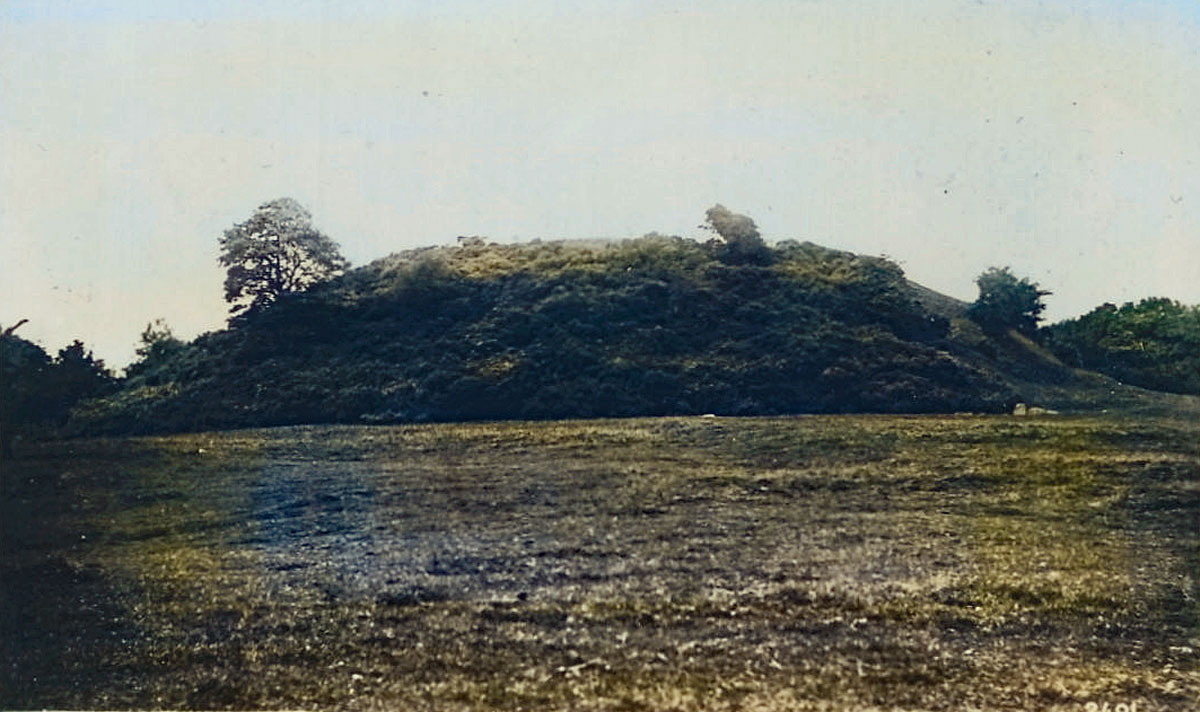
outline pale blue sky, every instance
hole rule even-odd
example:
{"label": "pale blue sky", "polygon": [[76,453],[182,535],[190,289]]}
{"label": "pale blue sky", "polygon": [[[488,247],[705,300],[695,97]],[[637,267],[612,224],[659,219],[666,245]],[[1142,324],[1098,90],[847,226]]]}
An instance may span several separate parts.
{"label": "pale blue sky", "polygon": [[1048,299],[1052,319],[1077,315],[1101,303],[1160,295],[1200,304],[1200,5],[1192,2],[872,1],[655,2],[59,2],[6,0],[0,10],[0,325],[29,317],[20,333],[52,351],[80,337],[114,365],[125,365],[146,322],[162,316],[185,338],[221,326],[225,318],[216,239],[263,201],[287,195],[299,199],[356,265],[407,248],[479,233],[498,240],[635,236],[651,231],[697,236],[704,210],[717,201],[752,216],[770,239],[796,238],[895,259],[918,281],[967,300],[976,296],[972,278],[990,265],[1009,265],[1056,293]]}

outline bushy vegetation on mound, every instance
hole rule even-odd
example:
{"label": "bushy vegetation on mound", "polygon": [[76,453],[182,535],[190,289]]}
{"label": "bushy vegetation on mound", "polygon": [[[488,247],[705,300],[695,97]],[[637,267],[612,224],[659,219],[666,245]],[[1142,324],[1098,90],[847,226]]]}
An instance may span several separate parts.
{"label": "bushy vegetation on mound", "polygon": [[170,354],[168,362],[129,378],[123,391],[76,411],[76,426],[87,431],[126,432],[307,423],[583,417],[702,413],[925,412],[1004,409],[1013,396],[1001,379],[947,351],[948,321],[920,306],[895,263],[788,240],[754,261],[731,259],[727,244],[651,235],[623,242],[491,244],[469,237],[458,247],[428,248],[394,255],[235,318],[228,330],[209,334]]}
{"label": "bushy vegetation on mound", "polygon": [[1105,304],[1078,318],[1059,323],[1045,329],[1047,343],[1062,360],[1074,366],[1100,372],[1128,383],[1151,389],[1186,394],[1200,394],[1200,307],[1183,305],[1171,299],[1154,298],[1121,305]]}

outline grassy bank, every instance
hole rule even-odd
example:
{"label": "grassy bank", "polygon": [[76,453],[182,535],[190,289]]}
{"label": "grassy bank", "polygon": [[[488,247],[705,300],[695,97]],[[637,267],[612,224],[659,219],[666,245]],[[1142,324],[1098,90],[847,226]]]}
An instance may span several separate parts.
{"label": "grassy bank", "polygon": [[1138,704],[1138,710],[1187,710],[1199,701],[1200,424],[1172,419],[833,416],[796,418],[685,418],[387,427],[303,427],[152,438],[44,443],[4,467],[0,707],[576,709],[1083,710],[1088,703]]}

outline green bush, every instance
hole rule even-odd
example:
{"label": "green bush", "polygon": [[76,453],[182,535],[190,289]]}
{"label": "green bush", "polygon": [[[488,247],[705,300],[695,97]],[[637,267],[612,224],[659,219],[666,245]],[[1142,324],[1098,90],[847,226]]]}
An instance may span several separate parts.
{"label": "green bush", "polygon": [[1200,394],[1200,307],[1184,305],[1166,298],[1151,298],[1118,306],[1105,304],[1076,319],[1064,321],[1044,329],[1046,343],[1059,358],[1074,366],[1101,372],[1128,383],[1152,389],[1181,393]]}

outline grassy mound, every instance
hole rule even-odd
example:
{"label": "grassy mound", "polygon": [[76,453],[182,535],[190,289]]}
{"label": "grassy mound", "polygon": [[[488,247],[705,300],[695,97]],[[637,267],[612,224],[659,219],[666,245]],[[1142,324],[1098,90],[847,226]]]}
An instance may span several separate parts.
{"label": "grassy mound", "polygon": [[[1022,397],[1015,379],[998,363],[1014,358],[989,337],[965,334],[962,317],[948,318],[952,301],[912,287],[894,262],[790,241],[776,245],[753,264],[731,260],[721,245],[655,235],[621,242],[554,242],[500,246],[469,239],[460,247],[415,250],[382,259],[316,288],[238,318],[228,330],[206,335],[174,355],[169,364],[129,379],[120,394],[93,402],[76,414],[76,427],[89,432],[141,432],[325,422],[372,422],[695,414],[1004,411]],[[1060,365],[1017,377],[1046,381],[1070,371]]]}

